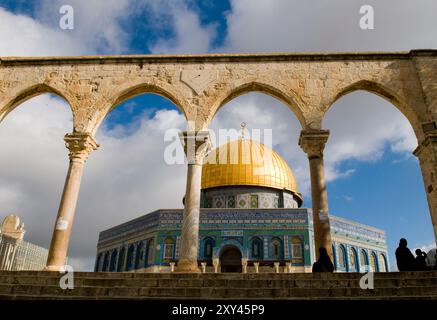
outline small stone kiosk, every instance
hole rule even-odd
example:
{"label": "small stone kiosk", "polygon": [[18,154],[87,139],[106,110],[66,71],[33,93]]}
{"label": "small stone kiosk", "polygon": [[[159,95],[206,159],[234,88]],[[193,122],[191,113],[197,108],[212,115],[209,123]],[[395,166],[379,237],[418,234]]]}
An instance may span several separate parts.
{"label": "small stone kiosk", "polygon": [[15,215],[8,215],[3,220],[0,231],[0,270],[42,270],[46,264],[48,254],[48,250],[44,248],[25,241],[23,240],[25,233],[24,224],[20,222],[20,218]]}

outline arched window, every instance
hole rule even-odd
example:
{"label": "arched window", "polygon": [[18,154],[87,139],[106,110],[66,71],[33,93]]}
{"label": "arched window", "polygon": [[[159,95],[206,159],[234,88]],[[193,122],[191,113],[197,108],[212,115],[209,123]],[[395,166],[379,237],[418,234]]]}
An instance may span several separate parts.
{"label": "arched window", "polygon": [[118,272],[122,272],[124,270],[125,260],[126,251],[125,247],[122,247],[121,251],[120,249],[120,254],[119,254],[117,270]]}
{"label": "arched window", "polygon": [[380,262],[381,268],[381,272],[387,272],[388,270],[387,260],[385,255],[382,252],[380,255]]}
{"label": "arched window", "polygon": [[356,248],[350,248],[349,259],[349,271],[356,272],[358,271],[358,260],[357,251],[354,249]]}
{"label": "arched window", "polygon": [[117,255],[117,251],[116,249],[112,251],[111,255],[109,271],[112,272],[114,272],[116,268]]}
{"label": "arched window", "polygon": [[97,257],[96,263],[95,266],[95,272],[101,271],[100,268],[102,258],[102,254],[100,252]]}
{"label": "arched window", "polygon": [[212,259],[213,251],[213,239],[209,238],[206,238],[204,241],[204,258],[209,260]]}
{"label": "arched window", "polygon": [[146,258],[147,266],[155,264],[154,263],[154,258],[155,252],[154,243],[154,239],[150,239],[147,243],[147,247]]}
{"label": "arched window", "polygon": [[[363,249],[361,249],[360,254],[360,261],[361,271],[366,271],[368,267],[369,265],[368,257],[366,251]],[[366,265],[367,267],[365,267]]]}
{"label": "arched window", "polygon": [[130,245],[129,245],[127,253],[126,266],[126,271],[127,271],[131,270],[134,262],[134,250],[135,248],[133,244],[132,244]]}
{"label": "arched window", "polygon": [[102,271],[107,271],[108,269],[109,263],[109,259],[110,257],[109,252],[106,252],[104,256],[103,264],[102,269]]}
{"label": "arched window", "polygon": [[253,259],[260,259],[263,257],[262,250],[262,242],[260,238],[256,237],[252,239],[252,241],[251,254]]}
{"label": "arched window", "polygon": [[291,248],[292,258],[295,259],[299,259],[303,257],[302,248],[303,243],[300,237],[296,236],[293,236],[291,240]]}
{"label": "arched window", "polygon": [[373,253],[372,251],[370,260],[372,271],[375,272],[379,272],[378,264],[377,259],[377,257],[374,251]]}
{"label": "arched window", "polygon": [[282,260],[283,258],[283,250],[282,241],[278,238],[273,238],[271,242],[271,246],[272,258],[274,260]]}
{"label": "arched window", "polygon": [[342,245],[339,246],[338,257],[338,266],[340,270],[345,270],[347,269],[346,260],[347,258],[346,254],[346,250],[344,246]]}
{"label": "arched window", "polygon": [[174,239],[169,237],[169,238],[166,239],[164,243],[164,260],[172,260],[174,257]]}
{"label": "arched window", "polygon": [[144,264],[144,245],[143,241],[140,241],[137,245],[136,251],[135,262],[135,269],[137,269],[142,268],[142,267]]}

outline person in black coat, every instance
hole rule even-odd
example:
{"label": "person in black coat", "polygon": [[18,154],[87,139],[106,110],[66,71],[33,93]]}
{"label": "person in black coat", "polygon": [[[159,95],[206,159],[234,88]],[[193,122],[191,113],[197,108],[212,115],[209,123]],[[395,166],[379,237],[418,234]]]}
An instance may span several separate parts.
{"label": "person in black coat", "polygon": [[312,272],[333,272],[334,270],[334,266],[328,254],[326,249],[324,247],[320,247],[322,248],[319,248],[319,259],[314,263],[312,268]]}
{"label": "person in black coat", "polygon": [[413,255],[410,250],[407,246],[407,240],[403,238],[401,240],[400,238],[399,246],[396,250],[395,254],[398,268],[399,271],[413,271],[415,268],[415,260]]}
{"label": "person in black coat", "polygon": [[436,249],[435,256],[435,261],[434,270],[437,270],[437,251]]}
{"label": "person in black coat", "polygon": [[415,270],[418,271],[425,271],[428,269],[426,263],[426,253],[422,252],[420,249],[416,249],[415,251],[416,255],[415,260]]}

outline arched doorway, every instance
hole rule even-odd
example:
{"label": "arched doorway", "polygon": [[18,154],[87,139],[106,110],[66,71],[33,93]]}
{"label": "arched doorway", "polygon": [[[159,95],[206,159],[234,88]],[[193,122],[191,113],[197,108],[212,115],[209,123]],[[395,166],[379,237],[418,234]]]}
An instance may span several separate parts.
{"label": "arched doorway", "polygon": [[240,251],[237,247],[233,246],[227,246],[222,249],[222,250],[220,257],[221,272],[234,272],[241,273],[242,271],[242,262],[241,264],[242,255]]}

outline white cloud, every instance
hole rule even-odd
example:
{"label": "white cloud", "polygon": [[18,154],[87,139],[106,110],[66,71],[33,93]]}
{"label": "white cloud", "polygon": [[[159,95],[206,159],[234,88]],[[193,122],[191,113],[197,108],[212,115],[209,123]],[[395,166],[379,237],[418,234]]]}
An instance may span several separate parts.
{"label": "white cloud", "polygon": [[209,52],[211,48],[211,44],[216,33],[215,32],[216,25],[212,24],[206,26],[202,26],[198,14],[188,9],[184,4],[170,1],[164,1],[164,4],[160,3],[159,6],[152,6],[154,13],[162,19],[162,16],[166,17],[174,32],[174,36],[170,37],[161,38],[150,46],[150,51],[157,54],[180,53],[188,54],[193,53],[205,53]]}
{"label": "white cloud", "polygon": [[[437,39],[434,35],[437,25],[434,13],[437,9],[437,3],[431,0],[407,1],[385,1],[369,0],[364,3],[359,0],[344,1],[338,0],[303,1],[295,0],[273,0],[268,2],[261,0],[231,0],[232,9],[227,18],[228,33],[225,42],[224,51],[321,51],[354,51],[409,50],[413,48],[437,48]],[[373,5],[375,13],[375,30],[360,30],[359,25],[360,16],[359,9],[363,4]]]}
{"label": "white cloud", "polygon": [[[120,23],[128,20],[144,7],[145,2],[138,0],[71,0],[67,3],[63,0],[43,0],[38,7],[37,18],[38,20],[63,34],[69,34],[73,38],[75,43],[81,43],[85,48],[85,54],[93,54],[96,52],[108,52],[113,54],[120,53],[128,49],[130,35],[121,27]],[[74,30],[63,30],[59,29],[59,20],[61,16],[59,12],[59,8],[66,4],[70,5],[74,10]]]}
{"label": "white cloud", "polygon": [[44,0],[38,4],[34,18],[20,14],[15,14],[0,7],[0,56],[45,56],[68,55],[90,55],[102,52],[116,54],[127,50],[130,37],[121,26],[121,22],[133,15],[144,6],[144,2],[137,0],[90,0],[86,1],[74,0],[67,2],[74,8],[74,30],[62,30],[59,26],[59,20],[61,16],[59,12],[60,7],[66,3],[62,0]]}
{"label": "white cloud", "polygon": [[52,29],[29,17],[22,15],[16,15],[0,7],[0,56],[35,56],[58,55],[77,55],[86,50],[85,46],[75,41],[68,32]]}

